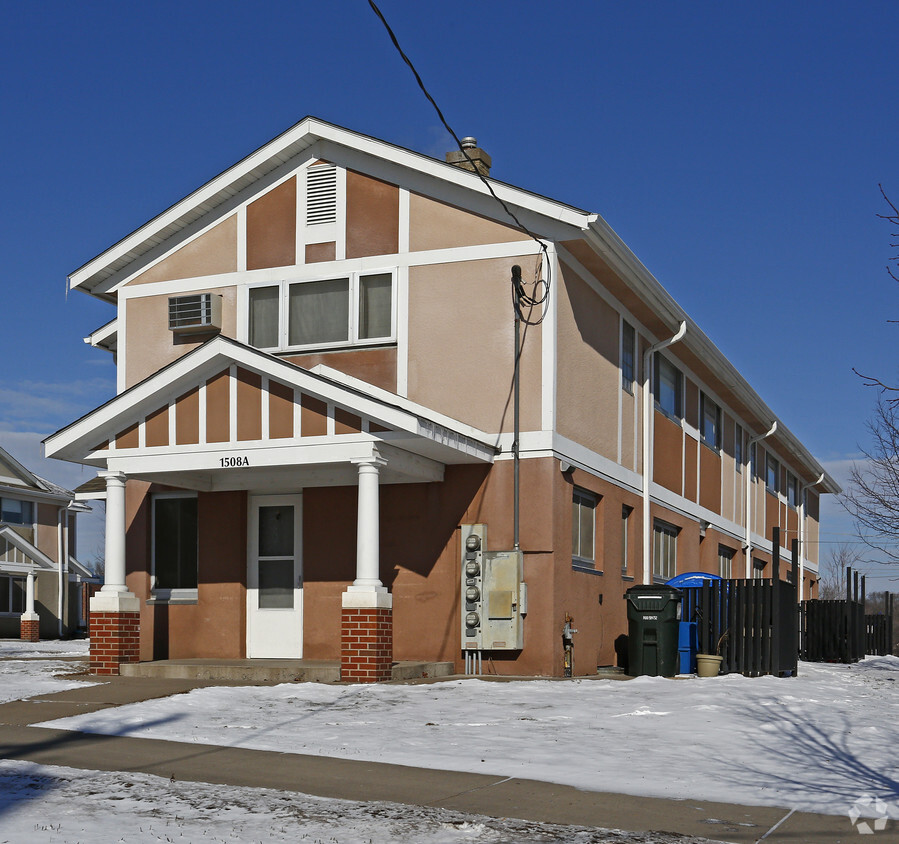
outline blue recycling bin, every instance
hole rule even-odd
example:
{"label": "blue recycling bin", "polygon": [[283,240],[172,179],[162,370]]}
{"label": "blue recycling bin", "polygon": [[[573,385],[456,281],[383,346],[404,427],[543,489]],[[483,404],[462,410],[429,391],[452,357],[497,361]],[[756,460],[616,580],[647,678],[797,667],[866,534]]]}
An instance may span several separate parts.
{"label": "blue recycling bin", "polygon": [[696,655],[698,651],[698,630],[696,622],[686,621],[680,621],[679,626],[678,657],[680,674],[696,674]]}

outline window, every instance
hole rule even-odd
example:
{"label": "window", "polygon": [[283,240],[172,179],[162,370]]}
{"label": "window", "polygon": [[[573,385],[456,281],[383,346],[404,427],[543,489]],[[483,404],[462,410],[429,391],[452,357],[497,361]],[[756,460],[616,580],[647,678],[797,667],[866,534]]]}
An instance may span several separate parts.
{"label": "window", "polygon": [[743,454],[743,430],[741,425],[737,424],[735,427],[734,454],[737,472],[742,474]]}
{"label": "window", "polygon": [[19,615],[25,611],[26,577],[0,576],[0,615]]}
{"label": "window", "polygon": [[[153,572],[152,585],[157,598],[196,598],[198,561],[198,517],[196,496],[187,496],[175,494],[159,494],[153,498]],[[191,590],[188,594],[177,595],[179,590]]]}
{"label": "window", "polygon": [[764,573],[766,564],[764,561],[757,558],[753,558],[752,579],[765,579],[765,573]]}
{"label": "window", "polygon": [[636,374],[635,369],[635,330],[628,322],[622,321],[621,370],[622,388],[633,395]]}
{"label": "window", "polygon": [[702,426],[701,433],[702,441],[707,445],[716,450],[720,449],[721,441],[721,409],[703,393],[701,396],[701,406]]}
{"label": "window", "polygon": [[576,488],[573,492],[572,527],[572,558],[574,567],[582,567],[595,568],[595,512],[598,498],[590,493]]}
{"label": "window", "polygon": [[799,490],[798,481],[795,475],[788,473],[787,478],[787,502],[792,507],[797,507],[799,502]]}
{"label": "window", "polygon": [[674,577],[676,573],[676,543],[679,529],[675,526],[657,519],[654,522],[653,545],[652,553],[653,557],[653,575],[655,581],[666,581]]}
{"label": "window", "polygon": [[367,274],[351,274],[345,277],[275,284],[250,288],[248,295],[248,341],[250,345],[264,349],[291,349],[311,347],[333,347],[388,342],[395,338],[393,314],[393,272]]}
{"label": "window", "polygon": [[628,576],[629,541],[628,535],[629,523],[629,517],[634,509],[624,504],[622,508],[621,565],[621,572],[623,576]]}
{"label": "window", "polygon": [[683,375],[675,366],[662,356],[656,355],[656,406],[667,415],[680,420],[683,414]]}
{"label": "window", "polygon": [[732,579],[732,565],[735,554],[734,550],[727,547],[719,545],[718,553],[719,563],[719,576],[725,579]]}
{"label": "window", "polygon": [[770,493],[777,494],[779,487],[778,481],[779,471],[779,462],[770,454],[766,454],[766,488]]}
{"label": "window", "polygon": [[31,525],[34,521],[34,507],[32,502],[6,498],[0,499],[0,521],[11,524]]}

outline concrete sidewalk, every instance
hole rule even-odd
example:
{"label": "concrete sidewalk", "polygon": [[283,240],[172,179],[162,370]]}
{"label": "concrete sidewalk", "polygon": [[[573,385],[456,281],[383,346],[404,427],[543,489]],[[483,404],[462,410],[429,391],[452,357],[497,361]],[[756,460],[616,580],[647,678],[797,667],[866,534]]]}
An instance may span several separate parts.
{"label": "concrete sidewalk", "polygon": [[[765,844],[832,844],[857,840],[857,833],[846,817],[789,812],[785,809],[724,804],[697,800],[672,800],[582,791],[572,787],[516,778],[415,768],[400,765],[116,736],[102,736],[26,725],[183,692],[202,686],[226,684],[186,680],[116,677],[102,683],[0,705],[0,757],[91,770],[141,772],[186,781],[277,789],[327,797],[366,801],[385,801],[451,809],[466,813],[642,832],[671,832],[731,842],[754,844],[764,837]],[[899,842],[892,822],[886,831],[877,834],[877,842]]]}

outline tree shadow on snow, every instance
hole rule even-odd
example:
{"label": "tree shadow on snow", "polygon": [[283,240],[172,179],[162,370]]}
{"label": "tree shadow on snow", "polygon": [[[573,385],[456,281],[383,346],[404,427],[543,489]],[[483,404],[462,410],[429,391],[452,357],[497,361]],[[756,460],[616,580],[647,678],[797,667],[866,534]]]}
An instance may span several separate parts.
{"label": "tree shadow on snow", "polygon": [[[877,796],[889,805],[891,817],[899,811],[899,767],[892,763],[880,764],[864,758],[863,745],[873,743],[860,733],[872,725],[854,722],[850,713],[828,713],[826,728],[817,724],[805,713],[781,706],[745,707],[741,713],[747,724],[756,722],[759,728],[744,740],[751,742],[754,756],[728,761],[736,796],[741,787],[766,788],[783,794],[787,805],[795,804],[805,809],[831,814],[846,814],[857,799],[865,794]],[[880,758],[890,758],[882,749],[892,747],[895,741],[886,734],[894,725],[886,723],[878,725]]]}

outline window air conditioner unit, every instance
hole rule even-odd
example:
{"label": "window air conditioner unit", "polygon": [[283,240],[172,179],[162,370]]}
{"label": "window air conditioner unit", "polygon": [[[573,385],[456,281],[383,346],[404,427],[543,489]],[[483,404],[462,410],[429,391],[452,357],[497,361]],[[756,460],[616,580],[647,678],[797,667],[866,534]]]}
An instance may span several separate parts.
{"label": "window air conditioner unit", "polygon": [[209,333],[221,330],[222,298],[221,294],[205,293],[169,298],[169,329],[176,334],[182,334]]}

